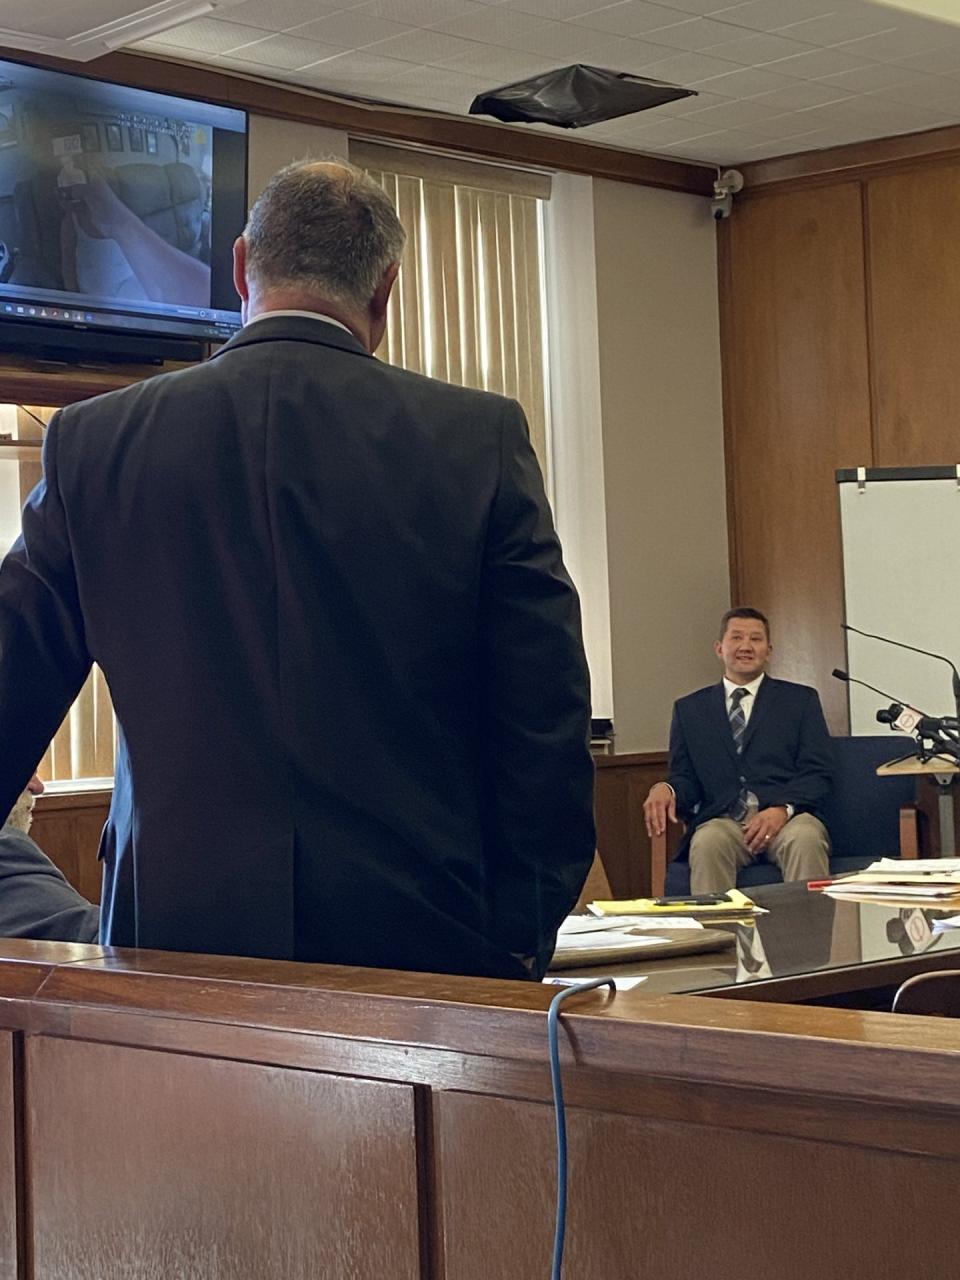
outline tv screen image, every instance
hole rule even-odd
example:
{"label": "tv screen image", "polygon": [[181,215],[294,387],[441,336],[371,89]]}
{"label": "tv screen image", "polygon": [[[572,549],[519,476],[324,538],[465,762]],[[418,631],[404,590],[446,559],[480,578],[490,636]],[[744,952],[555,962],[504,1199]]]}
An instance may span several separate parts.
{"label": "tv screen image", "polygon": [[5,335],[48,330],[54,347],[57,333],[84,331],[97,335],[102,349],[110,348],[107,333],[155,336],[160,351],[164,336],[221,342],[240,327],[239,302],[232,283],[232,242],[242,230],[246,212],[246,115],[243,111],[0,60],[0,321]]}

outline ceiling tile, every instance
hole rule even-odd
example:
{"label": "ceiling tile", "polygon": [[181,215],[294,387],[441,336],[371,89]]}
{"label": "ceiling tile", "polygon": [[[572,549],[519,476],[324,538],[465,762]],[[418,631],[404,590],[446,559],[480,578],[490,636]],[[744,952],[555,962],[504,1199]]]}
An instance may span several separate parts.
{"label": "ceiling tile", "polygon": [[802,41],[822,46],[827,46],[877,33],[888,32],[896,28],[898,16],[897,11],[882,5],[858,3],[840,11],[792,22],[779,28],[780,34]]}
{"label": "ceiling tile", "polygon": [[680,116],[689,114],[715,106],[722,105],[732,100],[718,95],[697,90],[692,96],[663,104],[657,109],[665,114],[671,116]]}
{"label": "ceiling tile", "polygon": [[229,20],[273,31],[280,31],[304,23],[328,13],[336,12],[346,7],[350,0],[244,0],[240,4],[233,6],[227,11],[230,15]]}
{"label": "ceiling tile", "polygon": [[822,16],[836,11],[841,0],[748,0],[748,2],[722,10],[723,22],[758,30],[772,31],[805,18]]}
{"label": "ceiling tile", "polygon": [[817,79],[842,72],[855,70],[868,60],[844,52],[845,46],[834,48],[823,48],[797,54],[766,64],[769,71],[804,80]]}
{"label": "ceiling tile", "polygon": [[772,115],[765,120],[758,120],[751,123],[750,129],[760,139],[785,139],[800,133],[807,133],[820,128],[822,123],[819,117],[810,118],[810,112],[794,111],[776,116]]}
{"label": "ceiling tile", "polygon": [[483,79],[488,87],[496,87],[541,74],[556,66],[551,60],[539,59],[533,54],[515,52],[477,44],[475,52],[453,60],[446,65],[449,70],[474,75]]}
{"label": "ceiling tile", "polygon": [[231,56],[238,61],[262,65],[277,69],[298,70],[343,52],[336,47],[281,34],[277,34],[231,50]]}
{"label": "ceiling tile", "polygon": [[659,3],[669,8],[675,9],[682,13],[686,13],[697,16],[717,15],[721,12],[731,7],[731,0],[658,0]]}
{"label": "ceiling tile", "polygon": [[901,69],[936,75],[940,74],[951,75],[960,69],[960,49],[952,44],[948,46],[898,58],[896,64],[879,64],[893,71]]}
{"label": "ceiling tile", "polygon": [[647,77],[646,67],[674,56],[677,51],[664,46],[626,37],[615,38],[605,46],[596,46],[591,50],[590,63],[609,69]]}
{"label": "ceiling tile", "polygon": [[792,83],[798,83],[786,76],[775,74],[770,68],[738,67],[729,72],[709,79],[702,82],[702,87],[710,91],[727,97],[744,98],[756,96],[787,87]]}
{"label": "ceiling tile", "polygon": [[649,143],[681,141],[685,139],[701,136],[706,130],[697,128],[693,122],[695,118],[690,117],[683,119],[652,119],[623,134],[624,139],[634,143],[640,142]]}
{"label": "ceiling tile", "polygon": [[960,47],[960,37],[956,31],[945,24],[927,23],[918,29],[915,25],[909,28],[899,27],[894,31],[870,35],[842,43],[835,46],[862,61],[874,60],[884,62],[897,63],[904,57],[950,47]]}
{"label": "ceiling tile", "polygon": [[501,6],[505,9],[513,9],[533,15],[560,21],[574,19],[586,12],[599,8],[595,0],[501,0]]}
{"label": "ceiling tile", "polygon": [[680,52],[661,61],[648,65],[644,70],[644,75],[684,87],[691,86],[712,77],[719,77],[731,71],[740,70],[733,64],[701,53],[689,52]]}
{"label": "ceiling tile", "polygon": [[375,91],[378,81],[410,71],[410,64],[397,60],[371,54],[364,50],[358,52],[350,51],[322,61],[313,66],[299,77],[308,83],[327,82],[333,84],[339,80],[368,78],[368,91]]}
{"label": "ceiling tile", "polygon": [[882,91],[885,99],[917,107],[938,110],[946,109],[960,115],[960,86],[954,81],[935,76],[923,77],[921,83],[906,83],[892,86]]}
{"label": "ceiling tile", "polygon": [[749,32],[745,29],[729,28],[735,36],[705,50],[708,54],[745,66],[758,66],[799,53],[810,51],[811,46],[776,34],[764,32]]}
{"label": "ceiling tile", "polygon": [[401,64],[405,67],[402,72],[389,75],[391,84],[398,87],[409,86],[412,92],[446,98],[459,93],[465,111],[474,96],[493,87],[492,82],[486,78],[466,73],[461,70],[413,67],[409,64]]}
{"label": "ceiling tile", "polygon": [[706,50],[713,45],[724,43],[737,38],[743,34],[743,29],[708,18],[689,18],[685,21],[666,27],[657,29],[648,33],[649,38],[655,42],[674,48],[692,51]]}
{"label": "ceiling tile", "polygon": [[781,110],[791,110],[795,111],[845,100],[852,95],[841,87],[826,80],[786,83],[782,88],[754,96],[750,100]]}
{"label": "ceiling tile", "polygon": [[408,33],[412,28],[399,23],[367,15],[357,9],[329,15],[294,28],[294,35],[338,46],[343,49],[361,48],[392,36]]}
{"label": "ceiling tile", "polygon": [[919,73],[897,66],[879,63],[873,63],[854,70],[830,75],[820,79],[820,83],[838,86],[848,91],[858,93],[871,92],[904,83],[916,83],[920,77]]}
{"label": "ceiling tile", "polygon": [[414,30],[390,37],[370,45],[371,51],[390,57],[395,57],[405,61],[429,65],[445,65],[480,51],[487,51],[492,47],[450,35],[445,32],[423,29]]}
{"label": "ceiling tile", "polygon": [[263,37],[263,29],[205,18],[186,22],[163,32],[142,43],[151,47],[161,46],[205,54],[216,55]]}
{"label": "ceiling tile", "polygon": [[750,124],[759,120],[768,120],[780,114],[774,105],[765,104],[755,99],[728,100],[717,106],[709,107],[690,114],[688,118],[703,126],[703,131],[707,132],[707,126],[716,130]]}
{"label": "ceiling tile", "polygon": [[[482,5],[474,0],[367,0],[358,6],[357,12],[416,27],[427,27],[481,10]],[[329,0],[332,5],[338,0]]]}
{"label": "ceiling tile", "polygon": [[648,3],[644,0],[625,0],[625,2],[587,12],[573,19],[574,23],[596,30],[625,35],[641,35],[648,31],[695,19],[695,15],[688,14],[654,3]]}

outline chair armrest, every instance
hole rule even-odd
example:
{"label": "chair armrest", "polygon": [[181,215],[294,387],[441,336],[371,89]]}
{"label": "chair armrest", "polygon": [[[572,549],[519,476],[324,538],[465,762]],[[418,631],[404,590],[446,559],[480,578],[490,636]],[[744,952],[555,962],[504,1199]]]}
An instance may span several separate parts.
{"label": "chair armrest", "polygon": [[905,806],[900,808],[899,815],[899,850],[901,859],[917,859],[919,855],[919,835],[918,812],[915,806]]}
{"label": "chair armrest", "polygon": [[664,895],[667,863],[667,838],[666,831],[660,834],[651,836],[651,896],[659,897]]}

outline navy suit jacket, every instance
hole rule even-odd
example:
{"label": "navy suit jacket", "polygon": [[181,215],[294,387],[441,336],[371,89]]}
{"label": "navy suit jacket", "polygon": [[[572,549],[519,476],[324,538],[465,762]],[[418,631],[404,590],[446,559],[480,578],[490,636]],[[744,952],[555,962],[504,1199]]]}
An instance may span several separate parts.
{"label": "navy suit jacket", "polygon": [[808,812],[820,817],[831,788],[833,768],[832,747],[817,692],[813,688],[765,676],[759,687],[738,757],[728,719],[723,681],[690,694],[675,702],[670,737],[670,783],[676,794],[678,816],[687,821],[689,830],[677,856],[686,856],[690,834],[700,823],[728,813],[743,786],[757,795],[760,809],[790,803],[797,813]]}
{"label": "navy suit jacket", "polygon": [[112,808],[104,834],[103,941],[111,944],[525,978],[543,971],[558,923],[575,901],[594,851],[588,689],[577,598],[564,567],[522,411],[514,401],[416,376],[371,358],[346,331],[317,319],[279,316],[252,324],[204,364],[62,410],[45,433],[43,481],[24,507],[23,535],[0,569],[0,813],[13,804],[95,659],[108,680],[121,731]]}

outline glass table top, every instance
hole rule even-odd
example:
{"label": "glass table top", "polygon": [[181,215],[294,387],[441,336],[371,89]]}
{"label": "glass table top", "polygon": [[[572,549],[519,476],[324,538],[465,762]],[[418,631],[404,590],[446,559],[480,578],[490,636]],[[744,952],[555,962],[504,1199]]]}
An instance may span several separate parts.
{"label": "glass table top", "polygon": [[[956,909],[935,909],[836,900],[820,892],[807,890],[805,882],[752,887],[748,895],[768,913],[757,917],[755,925],[710,925],[733,934],[734,945],[720,951],[619,965],[610,971],[622,976],[647,975],[641,991],[651,994],[717,992],[747,984],[769,982],[808,975],[839,976],[841,971],[865,970],[859,982],[855,971],[851,976],[852,987],[866,985],[866,970],[889,971],[891,962],[930,959],[921,965],[902,964],[904,978],[917,967],[937,968],[936,955],[960,952],[960,928],[933,932],[933,920],[958,914]],[[577,969],[578,974],[599,976],[607,970],[599,966],[591,970]],[[959,955],[944,960],[943,968],[960,966]]]}

